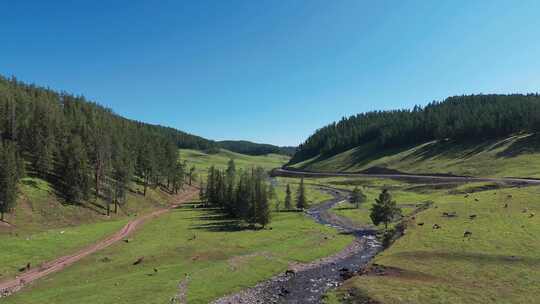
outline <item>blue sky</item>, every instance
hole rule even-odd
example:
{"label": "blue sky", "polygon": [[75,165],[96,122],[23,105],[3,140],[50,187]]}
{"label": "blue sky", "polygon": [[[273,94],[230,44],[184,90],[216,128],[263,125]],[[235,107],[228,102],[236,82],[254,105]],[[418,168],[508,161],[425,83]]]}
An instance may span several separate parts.
{"label": "blue sky", "polygon": [[22,80],[86,96],[129,118],[170,126],[213,139],[242,139],[284,145],[297,145],[316,129],[342,117],[370,110],[409,107],[452,95],[482,93],[538,92],[540,85],[540,1],[315,1],[30,1],[3,1],[0,12],[0,74],[13,75]]}

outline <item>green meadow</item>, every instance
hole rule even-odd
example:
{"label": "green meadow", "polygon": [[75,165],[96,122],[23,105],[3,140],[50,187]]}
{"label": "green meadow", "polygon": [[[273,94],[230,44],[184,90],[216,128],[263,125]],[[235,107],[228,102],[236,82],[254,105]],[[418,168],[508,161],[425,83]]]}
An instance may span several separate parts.
{"label": "green meadow", "polygon": [[[383,185],[378,181],[369,181],[365,191],[369,199],[361,209],[337,208],[333,212],[352,218],[360,225],[370,225],[368,208],[377,191],[385,187],[390,188],[397,203],[407,206],[411,203],[429,200],[435,202],[432,207],[408,219],[408,227],[404,236],[374,259],[373,263],[385,266],[387,275],[368,274],[352,278],[336,291],[329,292],[327,303],[354,303],[367,296],[381,303],[535,303],[540,287],[537,283],[540,279],[540,240],[537,236],[540,232],[540,223],[536,214],[540,209],[536,201],[540,191],[540,186],[512,187],[490,183],[459,184],[436,187],[432,185],[411,185],[396,181]],[[329,182],[348,183],[350,188],[352,183],[367,183],[363,181],[340,180]],[[443,212],[456,213],[457,217],[444,217]],[[463,237],[466,230],[473,234],[470,238]],[[435,224],[440,225],[442,229],[432,229]]]}
{"label": "green meadow", "polygon": [[[253,285],[287,269],[290,262],[306,262],[330,255],[348,245],[353,237],[339,234],[333,229],[317,224],[300,212],[273,212],[271,225],[262,231],[245,229],[211,209],[195,208],[197,204],[187,204],[170,213],[147,223],[134,235],[129,243],[121,242],[88,257],[63,271],[36,282],[19,294],[3,299],[3,303],[73,303],[73,299],[77,299],[77,303],[110,303],[111,299],[116,303],[167,303],[178,291],[177,285],[188,274],[190,278],[187,290],[188,303],[207,303],[211,300]],[[144,257],[144,262],[137,266],[131,264],[140,257]]]}

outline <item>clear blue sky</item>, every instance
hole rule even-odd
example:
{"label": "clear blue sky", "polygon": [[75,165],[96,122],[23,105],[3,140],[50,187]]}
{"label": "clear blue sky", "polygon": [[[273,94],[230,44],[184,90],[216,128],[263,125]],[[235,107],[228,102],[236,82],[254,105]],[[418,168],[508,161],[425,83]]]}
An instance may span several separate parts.
{"label": "clear blue sky", "polygon": [[86,96],[129,118],[170,126],[213,139],[242,139],[284,145],[298,145],[316,129],[342,117],[370,110],[409,107],[452,95],[478,93],[538,92],[540,84],[540,1],[359,1],[250,1],[30,1],[3,1],[0,13],[0,74],[13,75],[22,80]]}

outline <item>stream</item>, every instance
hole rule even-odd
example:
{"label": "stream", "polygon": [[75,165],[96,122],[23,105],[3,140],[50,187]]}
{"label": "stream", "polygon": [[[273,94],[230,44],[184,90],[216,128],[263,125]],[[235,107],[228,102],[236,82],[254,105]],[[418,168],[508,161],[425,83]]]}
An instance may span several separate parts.
{"label": "stream", "polygon": [[254,287],[232,295],[214,301],[215,304],[254,303],[321,303],[324,295],[328,290],[338,287],[355,272],[359,270],[375,256],[383,248],[376,239],[374,230],[357,228],[351,221],[346,218],[338,216],[329,212],[332,207],[349,198],[347,192],[331,188],[321,187],[321,191],[331,194],[333,198],[311,208],[305,213],[317,222],[337,229],[341,232],[354,235],[355,239],[348,247],[336,254],[318,261],[296,267],[267,281],[260,283]]}

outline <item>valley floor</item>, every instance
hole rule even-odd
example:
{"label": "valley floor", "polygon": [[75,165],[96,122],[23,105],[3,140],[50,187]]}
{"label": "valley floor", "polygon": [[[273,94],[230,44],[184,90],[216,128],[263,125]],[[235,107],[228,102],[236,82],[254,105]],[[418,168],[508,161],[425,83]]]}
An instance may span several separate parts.
{"label": "valley floor", "polygon": [[[540,186],[521,186],[491,183],[449,184],[417,184],[391,180],[331,178],[317,181],[348,188],[360,185],[368,197],[367,201],[359,210],[347,203],[335,208],[333,212],[350,218],[359,224],[369,225],[369,207],[382,187],[389,189],[398,203],[407,212],[419,202],[433,201],[432,207],[412,217],[406,218],[407,228],[404,235],[389,248],[376,257],[364,275],[352,278],[337,290],[327,295],[327,303],[357,303],[364,299],[369,298],[377,303],[535,303],[540,287],[537,283],[540,279],[540,242],[537,236],[540,232],[540,224],[536,214],[540,209],[536,199],[540,191]],[[464,237],[464,231],[472,232],[471,237]],[[442,228],[433,229],[435,224]],[[457,216],[444,216],[451,213]]]}

